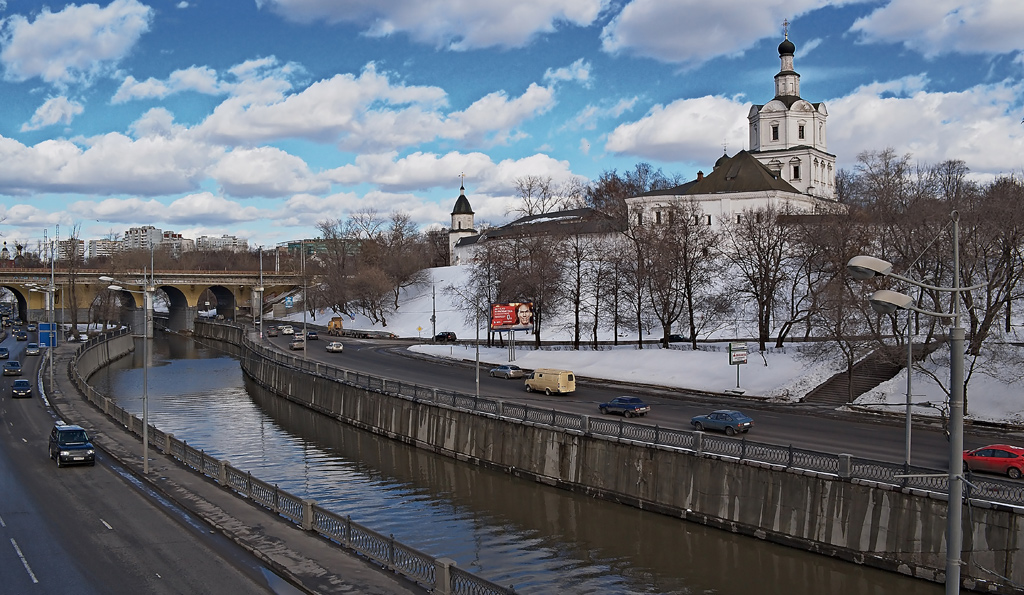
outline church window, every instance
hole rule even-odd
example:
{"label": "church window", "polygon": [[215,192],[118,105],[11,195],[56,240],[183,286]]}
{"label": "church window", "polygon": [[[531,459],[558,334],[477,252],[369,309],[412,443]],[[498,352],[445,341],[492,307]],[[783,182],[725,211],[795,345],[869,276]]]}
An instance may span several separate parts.
{"label": "church window", "polygon": [[706,224],[706,225],[711,226],[712,224],[712,220],[711,215],[707,215]]}
{"label": "church window", "polygon": [[638,211],[637,216],[637,223],[639,226],[643,226],[643,213]]}
{"label": "church window", "polygon": [[655,221],[658,225],[662,223],[662,215],[661,211],[656,211],[655,214]]}
{"label": "church window", "polygon": [[804,139],[805,137],[805,129],[804,125],[799,125],[798,128],[798,138],[800,139]]}
{"label": "church window", "polygon": [[795,180],[799,180],[800,178],[800,166],[798,165],[793,165],[792,168],[792,179]]}
{"label": "church window", "polygon": [[771,126],[772,132],[772,140],[774,141],[778,141],[779,139],[779,127],[776,123]]}
{"label": "church window", "polygon": [[737,213],[736,216],[736,223],[738,224],[742,222],[742,214]]}

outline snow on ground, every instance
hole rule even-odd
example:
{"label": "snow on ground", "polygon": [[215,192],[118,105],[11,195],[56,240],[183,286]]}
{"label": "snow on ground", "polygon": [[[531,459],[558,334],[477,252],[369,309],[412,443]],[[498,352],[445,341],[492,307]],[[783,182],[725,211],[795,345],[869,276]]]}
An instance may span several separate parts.
{"label": "snow on ground", "polygon": [[[639,351],[633,344],[614,348],[575,351],[563,348],[535,351],[530,348],[528,335],[519,332],[514,363],[524,368],[550,367],[571,370],[579,376],[714,392],[736,389],[736,366],[728,364],[727,337],[712,337],[724,342],[709,344],[696,351],[675,347],[667,350],[650,345]],[[405,291],[398,310],[383,327],[358,314],[345,317],[345,328],[386,330],[403,337],[419,337],[427,341],[437,332],[454,331],[460,339],[476,338],[474,322],[458,304],[446,288],[464,284],[470,267],[441,267],[428,270],[434,282]],[[799,344],[789,343],[785,350],[772,350],[762,355],[753,350],[749,355],[748,364],[740,366],[740,387],[746,396],[767,398],[776,401],[798,401],[811,390],[842,369],[839,365],[802,356]],[[968,419],[1015,424],[1024,423],[1024,382],[1004,382],[982,374],[974,374],[968,386]],[[859,398],[854,405],[902,414],[906,400],[906,376],[904,372]],[[947,398],[941,387],[931,378],[916,372],[911,381],[915,416],[938,416]],[[444,357],[475,360],[475,347],[424,344],[411,347],[414,351]],[[480,348],[480,361],[489,366],[509,362],[508,348]],[[544,340],[566,341],[572,339],[556,320],[542,328]],[[306,318],[307,323],[322,325],[337,314],[327,311]],[[933,367],[934,374],[948,385],[949,369]],[[294,312],[285,318],[296,323],[303,320],[303,312]],[[620,342],[636,341],[635,335],[620,336]],[[606,342],[614,338],[607,330],[599,339]],[[436,315],[436,325],[431,324],[431,315]]]}

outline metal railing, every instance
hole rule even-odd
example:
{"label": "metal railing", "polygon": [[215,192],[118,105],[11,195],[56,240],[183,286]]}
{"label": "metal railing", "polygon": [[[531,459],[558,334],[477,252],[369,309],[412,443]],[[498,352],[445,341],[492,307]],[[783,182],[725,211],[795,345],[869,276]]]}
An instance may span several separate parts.
{"label": "metal railing", "polygon": [[[371,391],[395,394],[416,400],[497,416],[515,423],[535,423],[603,438],[632,441],[677,448],[705,456],[717,456],[776,465],[781,469],[798,469],[832,476],[838,480],[861,480],[900,488],[930,492],[944,497],[948,494],[946,470],[935,469],[874,460],[749,440],[744,436],[733,438],[693,431],[574,413],[465,394],[367,374],[305,359],[275,350],[254,341],[238,326],[206,322],[241,329],[242,345],[264,358],[289,367]],[[1024,483],[968,474],[965,495],[977,499],[1013,505],[1024,505]]]}
{"label": "metal railing", "polygon": [[[504,587],[458,568],[452,560],[434,557],[397,541],[393,535],[386,536],[351,520],[351,516],[343,516],[318,506],[315,501],[302,499],[210,455],[150,425],[148,429],[150,444],[198,473],[216,480],[236,493],[291,521],[305,530],[312,531],[364,556],[388,569],[444,595],[507,595],[516,593],[512,587]],[[78,360],[82,353],[107,340],[126,334],[126,329],[117,332],[93,338],[79,347],[71,361],[70,376],[80,391],[110,417],[140,437],[143,427],[140,419],[91,387],[78,369]]]}

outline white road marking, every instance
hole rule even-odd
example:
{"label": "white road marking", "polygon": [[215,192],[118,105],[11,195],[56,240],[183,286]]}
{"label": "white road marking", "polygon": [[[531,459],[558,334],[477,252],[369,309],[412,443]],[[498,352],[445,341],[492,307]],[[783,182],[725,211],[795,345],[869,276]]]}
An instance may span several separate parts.
{"label": "white road marking", "polygon": [[0,516],[0,528],[6,528],[6,524],[4,522],[2,518],[2,516]]}
{"label": "white road marking", "polygon": [[105,520],[101,519],[100,519],[102,524],[109,530],[111,530],[113,529],[111,525],[106,522]]}
{"label": "white road marking", "polygon": [[17,555],[22,562],[25,568],[33,583],[38,584],[38,580],[34,574],[27,561],[25,557],[17,544],[14,538],[11,538],[10,541]]}

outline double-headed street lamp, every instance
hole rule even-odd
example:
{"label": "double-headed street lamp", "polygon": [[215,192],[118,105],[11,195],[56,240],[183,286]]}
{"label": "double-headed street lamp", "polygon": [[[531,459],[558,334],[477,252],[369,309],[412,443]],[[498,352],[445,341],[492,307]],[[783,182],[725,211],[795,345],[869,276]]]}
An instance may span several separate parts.
{"label": "double-headed street lamp", "polygon": [[947,549],[945,587],[946,595],[956,595],[960,592],[961,576],[963,470],[964,354],[965,330],[961,324],[960,303],[960,292],[982,288],[984,284],[968,287],[960,287],[959,247],[959,216],[955,210],[952,214],[953,230],[953,274],[954,286],[949,288],[930,285],[892,273],[892,264],[884,260],[868,256],[856,256],[847,263],[847,270],[854,279],[865,280],[878,276],[887,276],[921,288],[953,294],[953,313],[933,312],[917,308],[912,297],[905,294],[889,290],[877,290],[869,299],[872,308],[880,314],[892,314],[898,309],[906,309],[924,314],[953,320],[953,325],[948,333],[951,353],[949,401],[950,439],[947,510]]}
{"label": "double-headed street lamp", "polygon": [[144,475],[149,475],[148,438],[149,431],[148,418],[148,384],[149,350],[148,344],[149,338],[149,328],[152,319],[153,295],[155,288],[152,284],[144,279],[144,283],[140,284],[128,283],[132,285],[142,286],[143,290],[131,290],[115,283],[115,279],[108,276],[100,276],[99,280],[106,283],[112,283],[106,288],[115,291],[123,291],[144,296],[143,337],[143,357],[144,361],[143,374],[143,452]]}

